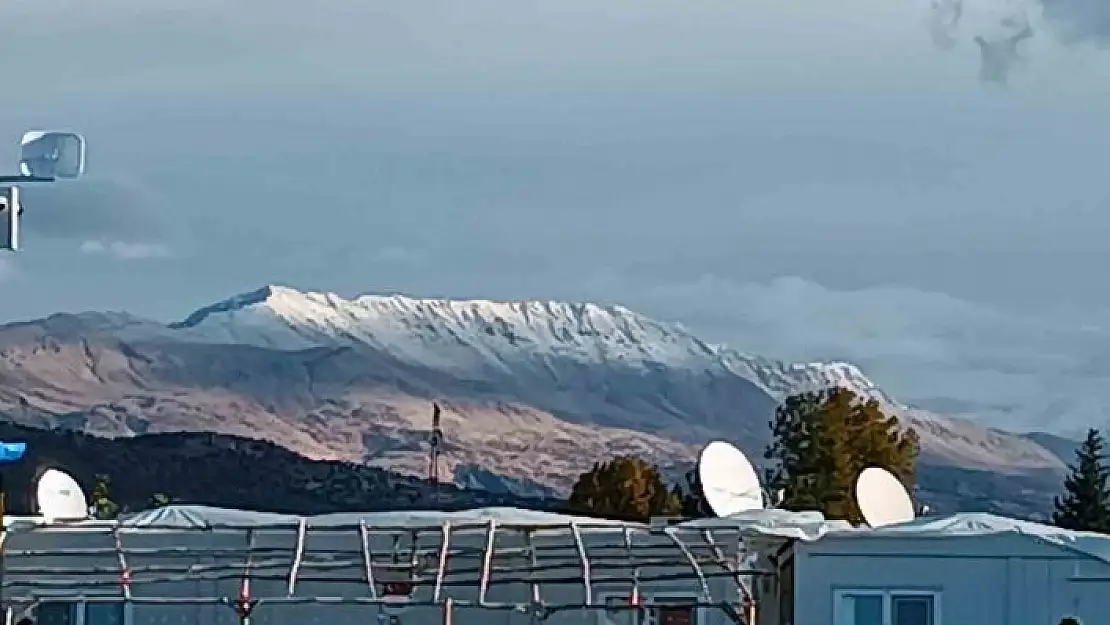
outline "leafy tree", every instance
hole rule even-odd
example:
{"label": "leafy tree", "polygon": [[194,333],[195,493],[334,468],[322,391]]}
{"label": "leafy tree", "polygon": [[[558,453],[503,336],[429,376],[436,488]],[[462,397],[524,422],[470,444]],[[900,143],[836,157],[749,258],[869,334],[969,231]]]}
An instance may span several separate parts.
{"label": "leafy tree", "polygon": [[684,473],[683,482],[676,483],[671,492],[680,501],[680,514],[685,518],[702,518],[715,516],[704,497],[698,472],[696,468]]}
{"label": "leafy tree", "polygon": [[646,521],[656,515],[677,515],[681,508],[680,498],[667,489],[658,469],[639,458],[628,456],[619,456],[606,463],[596,463],[591,470],[582,474],[573,486],[568,502],[569,507],[573,512],[615,519],[635,521]]}
{"label": "leafy tree", "polygon": [[94,509],[94,514],[97,519],[113,519],[117,517],[120,511],[120,507],[111,499],[110,492],[110,479],[107,475],[99,474],[95,478],[95,483],[92,498],[92,506]]}
{"label": "leafy tree", "polygon": [[171,505],[171,500],[168,495],[159,492],[151,495],[150,499],[147,506],[148,509],[155,509],[165,507]]}
{"label": "leafy tree", "polygon": [[854,496],[854,483],[860,472],[870,466],[878,466],[893,472],[907,488],[912,488],[916,460],[920,449],[919,440],[914,430],[901,427],[896,417],[885,414],[880,403],[874,400],[865,400],[849,389],[834,388],[821,391],[802,393],[788,398],[777,408],[771,425],[772,441],[765,450],[764,457],[776,463],[767,473],[768,485],[772,490],[782,490],[784,498],[779,507],[797,510],[819,510],[828,518],[841,519],[857,524],[863,521]]}
{"label": "leafy tree", "polygon": [[1076,451],[1076,463],[1070,466],[1071,474],[1066,477],[1064,483],[1065,492],[1063,498],[1058,497],[1054,499],[1055,509],[1052,520],[1055,525],[1067,529],[1096,531],[1110,534],[1110,489],[1107,482],[1110,475],[1106,462],[1105,441],[1098,429],[1089,429],[1085,440]]}

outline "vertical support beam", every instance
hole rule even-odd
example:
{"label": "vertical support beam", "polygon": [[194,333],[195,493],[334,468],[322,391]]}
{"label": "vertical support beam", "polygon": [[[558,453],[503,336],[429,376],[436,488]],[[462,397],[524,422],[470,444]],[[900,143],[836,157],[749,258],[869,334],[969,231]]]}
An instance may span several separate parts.
{"label": "vertical support beam", "polygon": [[420,530],[414,530],[410,532],[411,546],[409,560],[409,580],[415,584],[417,580],[421,565],[419,548]]}
{"label": "vertical support beam", "polygon": [[[6,540],[8,536],[8,532],[5,519],[5,509],[6,505],[3,478],[3,473],[0,469],[0,600],[2,600],[4,595],[3,586],[6,575]],[[12,607],[9,603],[7,611],[8,616],[12,614]]]}
{"label": "vertical support beam", "polygon": [[491,519],[488,526],[485,550],[483,556],[483,561],[479,587],[479,594],[478,601],[480,605],[485,605],[486,601],[486,597],[490,581],[493,557],[495,548],[497,523],[495,519]]}
{"label": "vertical support beam", "polygon": [[[726,558],[724,553],[714,538],[710,530],[703,530],[702,535],[705,542],[711,549],[718,566],[732,573],[734,581],[737,587],[738,593],[743,601],[752,602],[753,598],[744,584],[743,578],[739,566],[735,566]],[[739,560],[739,546],[742,540],[738,537],[738,554],[737,556]]]}
{"label": "vertical support beam", "polygon": [[247,557],[240,589],[240,594],[238,601],[240,606],[239,613],[239,625],[250,625],[252,612],[256,601],[252,598],[250,586],[250,581],[253,565],[253,551],[255,544],[255,534],[253,529],[247,529]]}
{"label": "vertical support beam", "polygon": [[672,527],[667,527],[664,532],[681,552],[694,571],[696,575],[706,601],[713,601],[711,590],[703,571],[696,558],[687,546],[677,534],[677,531]]}
{"label": "vertical support beam", "polygon": [[570,527],[576,550],[580,560],[583,581],[585,604],[588,607],[593,607],[593,596],[591,574],[591,566],[581,532],[576,521],[571,521]]}
{"label": "vertical support beam", "polygon": [[[432,599],[433,603],[439,603],[444,583],[450,546],[451,526],[450,521],[445,521],[441,530],[441,543],[438,561],[438,565]],[[445,612],[445,625],[450,619],[450,615]],[[452,599],[449,596],[447,600],[449,606]]]}
{"label": "vertical support beam", "polygon": [[18,251],[19,247],[20,227],[20,191],[18,186],[13,185],[5,189],[4,193],[8,220],[7,229],[7,235],[4,247],[12,251]]}
{"label": "vertical support beam", "polygon": [[625,548],[628,553],[628,561],[633,573],[632,584],[629,595],[629,602],[631,606],[635,608],[636,623],[643,623],[647,612],[643,606],[639,576],[640,572],[636,562],[635,552],[632,543],[632,530],[628,527],[624,527],[622,533],[623,541]]}
{"label": "vertical support beam", "polygon": [[542,600],[539,583],[536,581],[535,576],[539,566],[538,555],[536,549],[534,534],[532,528],[525,530],[525,542],[528,552],[528,556],[530,561],[529,578],[531,593],[531,601],[534,607],[541,605]]}
{"label": "vertical support beam", "polygon": [[288,589],[287,593],[291,598],[295,593],[295,589],[299,570],[302,560],[305,546],[307,527],[307,518],[302,517],[299,522],[297,536],[294,553],[294,557],[292,562],[288,579]]}
{"label": "vertical support beam", "polygon": [[365,521],[360,519],[359,524],[359,528],[361,547],[364,563],[365,575],[371,596],[374,600],[379,599],[373,572],[373,566],[371,546],[371,539],[368,527],[366,526]]}
{"label": "vertical support beam", "polygon": [[129,601],[132,597],[131,588],[131,573],[127,561],[125,552],[122,543],[122,537],[118,524],[113,531],[113,540],[118,562],[121,591],[125,601]]}
{"label": "vertical support beam", "polygon": [[443,604],[443,614],[442,625],[452,625],[453,619],[453,599],[448,596]]}

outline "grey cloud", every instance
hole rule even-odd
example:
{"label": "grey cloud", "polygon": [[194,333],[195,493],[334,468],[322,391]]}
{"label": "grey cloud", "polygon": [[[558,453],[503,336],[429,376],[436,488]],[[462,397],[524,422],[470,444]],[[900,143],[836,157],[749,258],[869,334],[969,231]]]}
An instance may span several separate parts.
{"label": "grey cloud", "polygon": [[[989,39],[982,35],[975,36],[974,41],[979,47],[981,58],[981,63],[979,76],[982,81],[1001,85],[1007,84],[1011,72],[1022,59],[1019,50],[1019,45],[1024,41],[1032,37],[1034,33],[1031,27],[1026,23],[1017,28],[1017,32],[999,37]],[[1017,26],[1018,22],[1004,20],[1003,26]]]}
{"label": "grey cloud", "polygon": [[937,47],[946,50],[950,50],[954,48],[957,42],[958,30],[963,11],[963,0],[933,0],[929,18],[929,29],[930,35]]}
{"label": "grey cloud", "polygon": [[1059,38],[1066,43],[1092,43],[1103,45],[1110,43],[1110,3],[1105,0],[1040,0],[1043,16],[1046,22],[1053,26]]}
{"label": "grey cloud", "polygon": [[46,238],[154,243],[164,244],[170,235],[166,212],[169,206],[161,197],[144,186],[123,178],[91,176],[77,181],[27,187],[24,192],[24,228],[29,232]]}
{"label": "grey cloud", "polygon": [[1013,429],[1045,427],[1064,432],[1077,431],[1088,425],[1110,423],[1110,340],[1110,327],[1081,327],[1049,318],[1021,316],[942,294],[901,287],[876,287],[853,290],[834,290],[801,278],[783,277],[769,281],[737,282],[708,273],[695,281],[656,285],[638,295],[640,304],[658,315],[683,320],[709,338],[724,341],[741,350],[793,360],[840,359],[860,364],[871,377],[904,401],[939,409],[961,406],[965,413],[992,425]]}
{"label": "grey cloud", "polygon": [[16,273],[16,268],[14,262],[6,256],[2,256],[6,252],[0,252],[0,283],[5,282],[14,277]]}

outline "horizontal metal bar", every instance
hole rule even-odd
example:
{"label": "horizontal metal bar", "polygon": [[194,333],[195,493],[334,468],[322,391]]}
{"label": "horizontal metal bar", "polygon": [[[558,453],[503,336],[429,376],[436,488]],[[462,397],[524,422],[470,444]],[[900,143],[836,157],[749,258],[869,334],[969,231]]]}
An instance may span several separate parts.
{"label": "horizontal metal bar", "polygon": [[13,175],[9,175],[7,176],[0,176],[0,184],[6,185],[24,183],[44,182],[48,183],[57,181],[52,177]]}
{"label": "horizontal metal bar", "polygon": [[[202,545],[188,546],[142,547],[125,547],[124,552],[128,555],[168,555],[195,556],[198,552],[210,556],[224,556],[272,554],[288,554],[291,559],[295,551],[293,547],[259,547],[252,549],[245,547],[210,547]],[[114,547],[100,547],[39,549],[13,549],[4,551],[5,555],[12,557],[31,557],[41,555],[95,555],[116,554]],[[620,557],[621,553],[628,554],[624,545],[590,545],[591,554],[598,553],[597,557]],[[537,555],[561,554],[571,558],[575,553],[574,547],[564,545],[536,545]],[[676,552],[674,544],[633,544],[633,550],[637,552]],[[483,547],[477,546],[455,546],[449,555],[453,557],[483,554]],[[339,555],[360,553],[359,549],[353,547],[346,549],[310,549],[311,553],[320,555],[331,554]],[[517,547],[507,546],[497,550],[500,556],[517,556],[528,555],[529,549],[524,546]],[[416,550],[419,555],[438,556],[439,550],[436,545]],[[689,545],[699,551],[709,551],[711,546],[704,544]]]}
{"label": "horizontal metal bar", "polygon": [[[140,525],[127,525],[111,522],[89,523],[85,522],[49,524],[40,522],[20,524],[18,520],[11,523],[8,530],[13,532],[62,529],[68,530],[79,529],[91,533],[121,531],[127,533],[140,533],[153,530],[159,531],[170,530],[186,532],[251,531],[259,532],[272,531],[296,531],[300,523],[299,519],[285,523],[263,524],[207,524],[200,526],[186,526],[170,523],[155,523]],[[415,532],[440,533],[443,520],[425,525],[375,525],[367,522],[365,526],[372,533],[408,533]],[[551,530],[567,531],[570,524],[566,522],[538,523],[505,523],[498,521],[498,527],[505,531],[536,532],[540,533]],[[633,523],[576,522],[580,530],[593,531],[622,531],[627,527],[650,535],[651,529],[647,524]],[[310,518],[307,527],[314,532],[328,532],[345,533],[360,528],[360,523],[319,525],[313,525]],[[488,521],[452,522],[452,532],[484,531],[488,526]]]}
{"label": "horizontal metal bar", "polygon": [[[76,584],[71,580],[53,580],[32,579],[17,581],[5,580],[3,587],[20,589],[51,588],[81,589],[118,588],[118,579],[89,580]],[[141,593],[140,587],[149,584],[159,584],[204,581],[239,580],[242,573],[229,572],[222,575],[213,575],[138,579],[132,578],[131,585],[134,593]],[[522,576],[496,579],[495,585],[537,583],[542,586],[565,584],[581,587],[582,577],[580,572],[573,575],[554,577],[540,577]],[[651,582],[698,580],[697,576],[689,572],[682,572],[647,575],[641,574],[638,578],[640,583]],[[338,577],[301,577],[301,582],[358,584],[365,583],[361,579],[352,577]],[[632,579],[630,575],[613,576],[609,575],[601,576],[593,575],[590,582],[594,585],[603,584],[628,585]],[[474,587],[477,580],[473,578],[463,579],[453,579],[449,576],[442,581],[442,588],[465,587]],[[251,575],[251,581],[287,581],[287,576],[283,574]],[[733,577],[735,573],[724,571],[704,574],[706,579]],[[771,576],[776,574],[772,571],[751,571],[744,574],[754,576]],[[435,580],[427,579],[413,582],[416,587],[433,586]]]}
{"label": "horizontal metal bar", "polygon": [[[695,600],[657,601],[644,601],[640,607],[623,604],[615,604],[575,602],[560,603],[504,602],[488,602],[481,604],[475,600],[465,600],[450,598],[453,607],[478,607],[496,610],[513,610],[525,612],[532,610],[552,612],[567,610],[612,610],[619,611],[640,609],[644,607],[685,607],[722,608],[735,605],[727,602]],[[43,595],[11,597],[7,600],[12,603],[62,601],[80,603],[110,604],[114,603],[176,605],[231,605],[236,599],[228,597],[134,597],[127,599],[121,596],[73,595]],[[382,598],[358,597],[286,597],[260,598],[255,605],[256,610],[262,605],[315,604],[363,605],[391,605],[402,608],[442,608],[445,602],[419,601],[406,602]]]}
{"label": "horizontal metal bar", "polygon": [[[200,577],[207,573],[227,573],[240,576],[245,565],[242,561],[216,564],[194,564],[188,565],[156,564],[131,567],[132,576],[153,573],[180,573]],[[111,566],[8,566],[4,570],[8,576],[25,575],[67,575],[77,577],[118,574],[119,568]],[[491,572],[497,574],[527,573],[532,574],[577,569],[582,563],[576,558],[567,558],[563,561],[532,564],[527,562],[516,565],[492,563]],[[678,564],[671,558],[638,558],[631,564],[627,559],[616,561],[591,561],[591,568],[595,571],[624,571],[629,568],[668,567]],[[307,571],[331,571],[335,569],[352,568],[352,579],[364,579],[363,561],[353,560],[333,561],[302,561],[301,566]],[[406,563],[373,563],[376,572],[416,573],[417,577],[425,573],[432,574],[431,564],[425,568]],[[477,563],[473,566],[453,566],[445,569],[445,574],[454,577],[470,575],[477,576],[482,573],[483,565]],[[282,570],[289,566],[290,561],[265,561],[250,563],[255,572],[269,569]],[[711,558],[694,558],[698,565],[715,567],[733,571],[733,567],[725,565]],[[359,568],[359,574],[354,575],[354,568]],[[257,578],[261,573],[251,575]]]}

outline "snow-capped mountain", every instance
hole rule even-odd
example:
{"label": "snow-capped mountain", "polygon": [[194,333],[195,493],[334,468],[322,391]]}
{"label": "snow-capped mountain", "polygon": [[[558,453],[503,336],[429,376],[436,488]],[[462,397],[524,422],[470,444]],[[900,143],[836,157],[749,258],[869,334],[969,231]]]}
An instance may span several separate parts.
{"label": "snow-capped mountain", "polygon": [[791,364],[749,356],[723,346],[706,344],[679,324],[656,321],[623,307],[558,302],[418,299],[397,295],[366,295],[347,300],[333,293],[301,292],[282,286],[270,286],[200,309],[181,322],[171,325],[184,340],[239,344],[283,350],[300,350],[324,346],[365,346],[386,352],[412,365],[472,374],[486,370],[513,374],[520,367],[532,367],[556,359],[566,359],[587,366],[616,363],[626,367],[667,367],[731,373],[746,378],[776,398],[799,390],[842,386],[883,401],[894,403],[853,365],[843,362]]}
{"label": "snow-capped mountain", "polygon": [[723,437],[739,442],[757,458],[769,434],[767,424],[778,401],[790,393],[838,385],[878,399],[897,411],[922,435],[924,461],[933,466],[1019,476],[1045,473],[1055,480],[1063,466],[1060,457],[1027,438],[901,406],[850,363],[782,363],[705,342],[680,325],[654,320],[622,307],[553,302],[465,301],[370,295],[352,298],[271,286],[201,308],[178,323],[165,325],[120,314],[55,315],[45,319],[0,327],[0,410],[27,424],[71,427],[116,436],[154,431],[207,430],[266,438],[311,457],[354,460],[422,473],[428,468],[424,440],[430,400],[445,405],[446,468],[461,481],[505,479],[505,486],[529,483],[559,491],[595,461],[620,452],[649,456],[665,465],[684,466],[708,438]]}

